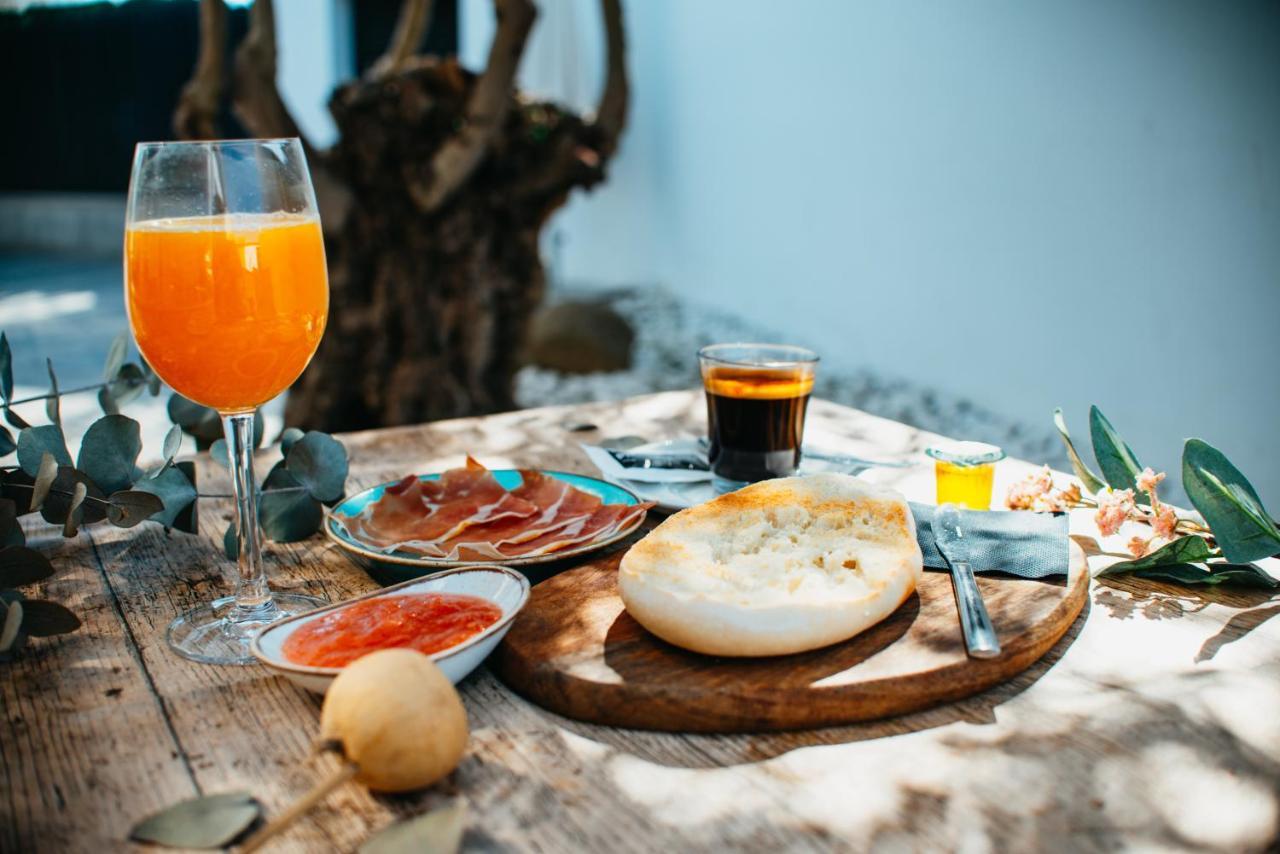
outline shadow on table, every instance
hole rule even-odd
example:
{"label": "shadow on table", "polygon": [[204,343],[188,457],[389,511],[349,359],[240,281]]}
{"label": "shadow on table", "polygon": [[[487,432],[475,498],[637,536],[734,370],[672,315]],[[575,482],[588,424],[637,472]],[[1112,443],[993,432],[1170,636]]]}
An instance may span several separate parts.
{"label": "shadow on table", "polygon": [[[757,734],[709,735],[682,735],[677,738],[661,733],[597,726],[566,719],[559,720],[561,726],[583,737],[606,744],[649,761],[667,766],[689,768],[711,768],[762,762],[805,747],[851,743],[889,737],[936,728],[959,722],[982,725],[995,723],[995,709],[1034,685],[1065,653],[1083,628],[1090,607],[1087,603],[1081,613],[1055,645],[1039,660],[1009,680],[973,696],[914,713],[858,724],[797,731]],[[715,751],[697,751],[696,743],[703,740],[715,741]]]}

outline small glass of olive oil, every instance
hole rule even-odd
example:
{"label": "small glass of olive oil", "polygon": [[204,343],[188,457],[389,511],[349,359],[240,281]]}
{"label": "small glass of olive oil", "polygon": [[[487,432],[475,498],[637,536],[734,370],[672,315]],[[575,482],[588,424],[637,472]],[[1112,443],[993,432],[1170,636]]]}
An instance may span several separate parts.
{"label": "small glass of olive oil", "polygon": [[926,454],[935,461],[936,491],[937,504],[954,503],[974,510],[989,510],[991,505],[995,464],[1006,456],[1003,450],[997,446],[976,442],[949,442],[927,448]]}

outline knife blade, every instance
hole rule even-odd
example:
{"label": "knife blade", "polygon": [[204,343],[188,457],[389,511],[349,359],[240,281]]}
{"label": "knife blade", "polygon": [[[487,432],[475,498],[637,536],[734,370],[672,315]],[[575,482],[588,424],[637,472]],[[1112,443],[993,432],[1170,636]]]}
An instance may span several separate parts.
{"label": "knife blade", "polygon": [[608,455],[625,469],[655,469],[701,471],[709,471],[709,465],[704,458],[691,454],[659,454],[651,455],[604,449]]}

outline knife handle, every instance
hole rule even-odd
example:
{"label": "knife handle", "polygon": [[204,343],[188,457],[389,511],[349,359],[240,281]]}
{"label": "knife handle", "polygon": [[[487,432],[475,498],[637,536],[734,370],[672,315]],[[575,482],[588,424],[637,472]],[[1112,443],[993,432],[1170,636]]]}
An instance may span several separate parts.
{"label": "knife handle", "polygon": [[969,563],[965,562],[954,562],[950,568],[963,632],[969,655],[975,658],[993,658],[1000,655],[1001,648]]}

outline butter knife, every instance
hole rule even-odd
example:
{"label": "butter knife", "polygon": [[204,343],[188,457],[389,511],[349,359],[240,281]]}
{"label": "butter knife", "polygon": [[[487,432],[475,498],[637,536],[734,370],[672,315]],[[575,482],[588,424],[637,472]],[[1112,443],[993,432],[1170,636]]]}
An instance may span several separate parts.
{"label": "butter knife", "polygon": [[953,504],[943,504],[937,508],[932,520],[932,530],[937,548],[949,564],[963,633],[969,656],[976,658],[993,658],[1000,655],[1001,648],[969,563],[969,544],[958,508]]}

